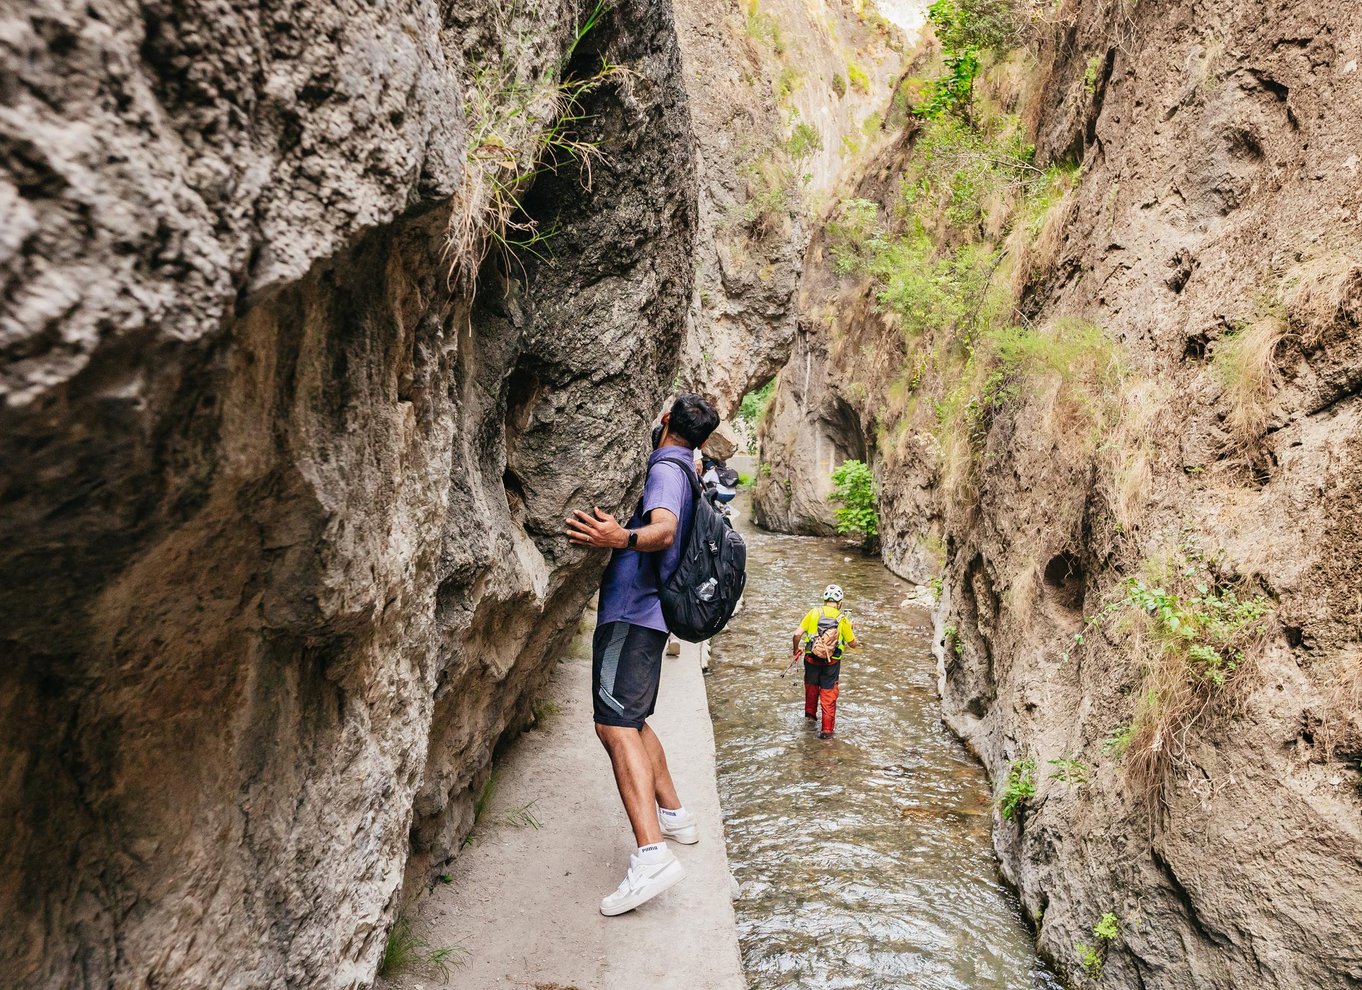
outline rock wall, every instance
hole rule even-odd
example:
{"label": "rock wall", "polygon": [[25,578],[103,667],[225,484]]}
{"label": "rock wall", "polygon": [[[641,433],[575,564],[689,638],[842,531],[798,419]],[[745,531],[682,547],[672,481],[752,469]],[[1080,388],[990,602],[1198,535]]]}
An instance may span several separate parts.
{"label": "rock wall", "polygon": [[[876,467],[887,563],[916,581],[938,572],[945,590],[936,618],[946,719],[981,757],[1000,789],[1029,760],[1035,788],[1012,819],[995,818],[995,842],[1005,873],[1018,887],[1042,949],[1076,986],[1096,985],[1078,946],[1098,947],[1102,987],[1344,989],[1362,981],[1362,940],[1349,920],[1362,910],[1362,651],[1357,563],[1362,291],[1362,195],[1348,122],[1362,37],[1357,11],[1322,5],[1080,3],[1064,5],[1031,59],[999,67],[1023,78],[1012,106],[1028,123],[1037,165],[1081,164],[1081,172],[1035,236],[1052,256],[1033,266],[1035,244],[1022,247],[1014,317],[1045,334],[1068,318],[1098,328],[1120,360],[1119,414],[1092,444],[1054,374],[980,397],[967,484],[954,469],[931,397],[944,397],[953,383],[905,375],[922,400],[881,388],[858,367],[919,368],[920,346],[876,299],[884,284],[863,275],[838,276],[817,234],[803,276],[821,335],[807,349],[827,388],[802,392],[790,367],[782,375],[768,450],[796,444],[864,444]],[[1177,738],[1140,738],[1141,725],[1157,724],[1159,644],[1127,597],[1127,579],[1187,558],[1205,561],[1212,580],[1263,594],[1273,610],[1262,640],[1225,688],[1195,687],[1206,707]],[[890,206],[921,130],[910,121],[896,144],[864,170],[847,193]],[[772,458],[765,499],[770,522],[805,525],[768,508],[803,470]],[[1267,341],[1251,379],[1225,359],[1247,341]],[[1134,751],[1162,764],[1165,784],[1150,797]],[[845,400],[858,413],[856,428],[823,411]],[[1120,933],[1107,945],[1093,929],[1110,912]],[[1063,760],[1078,761],[1086,780],[1064,779]]]}
{"label": "rock wall", "polygon": [[[795,294],[807,237],[807,219],[821,209],[840,174],[878,130],[878,109],[885,103],[902,55],[902,35],[869,5],[848,0],[753,0],[736,5],[726,0],[701,0],[678,6],[677,19],[699,163],[699,235],[696,242],[696,280],[681,376],[715,400],[725,419],[733,415],[745,393],[769,380],[788,360],[797,322]],[[848,73],[863,73],[854,86]]]}
{"label": "rock wall", "polygon": [[[639,487],[649,420],[672,383],[692,289],[695,186],[691,129],[669,4],[626,0],[574,46],[586,9],[388,0],[366,4],[35,4],[3,14],[4,108],[0,113],[0,611],[1,817],[8,825],[0,856],[0,984],[17,987],[359,987],[371,981],[395,913],[458,848],[497,739],[529,720],[533,698],[582,609],[603,563],[557,536],[568,505],[626,506]],[[588,182],[571,159],[538,178],[511,222],[557,231],[540,252],[495,250],[496,189],[550,157],[563,80],[590,76],[604,57],[623,69],[580,93],[580,140],[599,144]]]}

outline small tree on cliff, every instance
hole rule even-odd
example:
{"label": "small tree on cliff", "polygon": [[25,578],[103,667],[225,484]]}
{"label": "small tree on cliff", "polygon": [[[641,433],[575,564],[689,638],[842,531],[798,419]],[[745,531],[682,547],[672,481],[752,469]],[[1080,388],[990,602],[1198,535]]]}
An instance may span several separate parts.
{"label": "small tree on cliff", "polygon": [[838,533],[859,538],[865,551],[873,552],[878,545],[879,519],[876,504],[876,492],[870,468],[861,460],[849,459],[836,468],[832,474],[834,489],[829,498],[840,505],[835,511]]}

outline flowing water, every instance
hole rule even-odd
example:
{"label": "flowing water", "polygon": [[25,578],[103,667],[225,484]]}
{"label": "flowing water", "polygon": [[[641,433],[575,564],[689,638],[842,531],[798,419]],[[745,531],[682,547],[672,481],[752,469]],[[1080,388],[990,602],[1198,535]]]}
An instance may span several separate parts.
{"label": "flowing water", "polygon": [[[752,988],[914,988],[918,990],[1031,990],[1060,987],[1038,961],[1015,897],[998,876],[990,841],[990,792],[982,770],[940,721],[929,619],[924,610],[900,605],[910,588],[875,561],[851,555],[836,541],[768,534],[739,521],[749,546],[749,581],[744,610],[714,643],[709,688],[730,862],[739,887],[736,908],[745,969]],[[802,670],[781,679],[793,630],[829,581],[842,585],[861,648],[844,659],[835,739],[820,742],[802,714]],[[740,502],[734,517],[746,517],[748,507]]]}

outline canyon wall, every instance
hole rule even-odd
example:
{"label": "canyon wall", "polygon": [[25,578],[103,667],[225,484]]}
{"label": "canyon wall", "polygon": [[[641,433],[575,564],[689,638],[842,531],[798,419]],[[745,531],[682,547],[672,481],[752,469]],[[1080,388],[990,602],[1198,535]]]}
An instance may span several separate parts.
{"label": "canyon wall", "polygon": [[902,58],[902,33],[876,13],[873,5],[852,0],[743,0],[699,0],[678,6],[676,16],[697,150],[699,222],[695,251],[696,279],[680,376],[714,399],[725,419],[732,417],[747,390],[772,378],[788,358],[797,323],[795,292],[808,235],[807,218],[820,212],[838,178],[878,131],[879,113]]}
{"label": "canyon wall", "polygon": [[[1076,987],[1340,989],[1362,984],[1362,937],[1350,920],[1362,912],[1362,581],[1358,580],[1362,356],[1362,186],[1353,131],[1362,30],[1358,11],[1326,4],[1078,3],[1024,24],[987,54],[966,115],[906,120],[896,139],[862,170],[812,241],[801,289],[804,330],[780,382],[765,450],[797,452],[769,459],[759,510],[769,520],[818,530],[783,502],[825,466],[807,450],[866,456],[876,468],[886,563],[912,580],[942,579],[937,645],[946,720],[982,758],[1007,806],[995,816],[995,847],[1048,956]],[[921,51],[915,73],[942,69],[935,42]]]}
{"label": "canyon wall", "polygon": [[358,987],[371,981],[394,917],[460,845],[497,739],[523,725],[605,562],[557,535],[570,505],[626,506],[639,490],[649,421],[673,384],[691,292],[696,210],[692,133],[671,11],[665,0],[624,0],[586,31],[592,8],[403,1],[237,5],[206,2],[137,5],[34,3],[2,14],[3,109],[0,113],[0,649],[0,821],[0,982],[9,987]]}

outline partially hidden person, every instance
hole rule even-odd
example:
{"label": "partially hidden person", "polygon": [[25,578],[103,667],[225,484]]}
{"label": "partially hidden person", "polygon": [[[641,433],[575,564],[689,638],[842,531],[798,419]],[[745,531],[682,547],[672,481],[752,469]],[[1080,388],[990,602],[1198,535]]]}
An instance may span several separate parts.
{"label": "partially hidden person", "polygon": [[840,663],[846,649],[859,647],[850,619],[844,610],[844,592],[840,586],[830,583],[823,592],[823,604],[810,610],[804,617],[793,635],[793,650],[796,657],[802,652],[804,661],[805,719],[816,721],[821,707],[821,727],[817,738],[830,739],[834,736],[837,702],[839,694]]}
{"label": "partially hidden person", "polygon": [[663,745],[647,721],[655,709],[668,633],[659,598],[659,587],[678,567],[685,534],[694,516],[693,455],[719,424],[719,416],[698,393],[679,394],[654,431],[654,450],[649,457],[643,498],[625,526],[596,506],[591,514],[576,509],[566,523],[566,533],[573,544],[613,551],[601,582],[597,625],[593,639],[592,693],[595,730],[610,759],[617,787],[638,845],[620,887],[601,901],[600,913],[612,917],[632,910],[683,880],[686,872],[663,839],[689,845],[698,842],[698,822],[683,806],[670,773]]}

